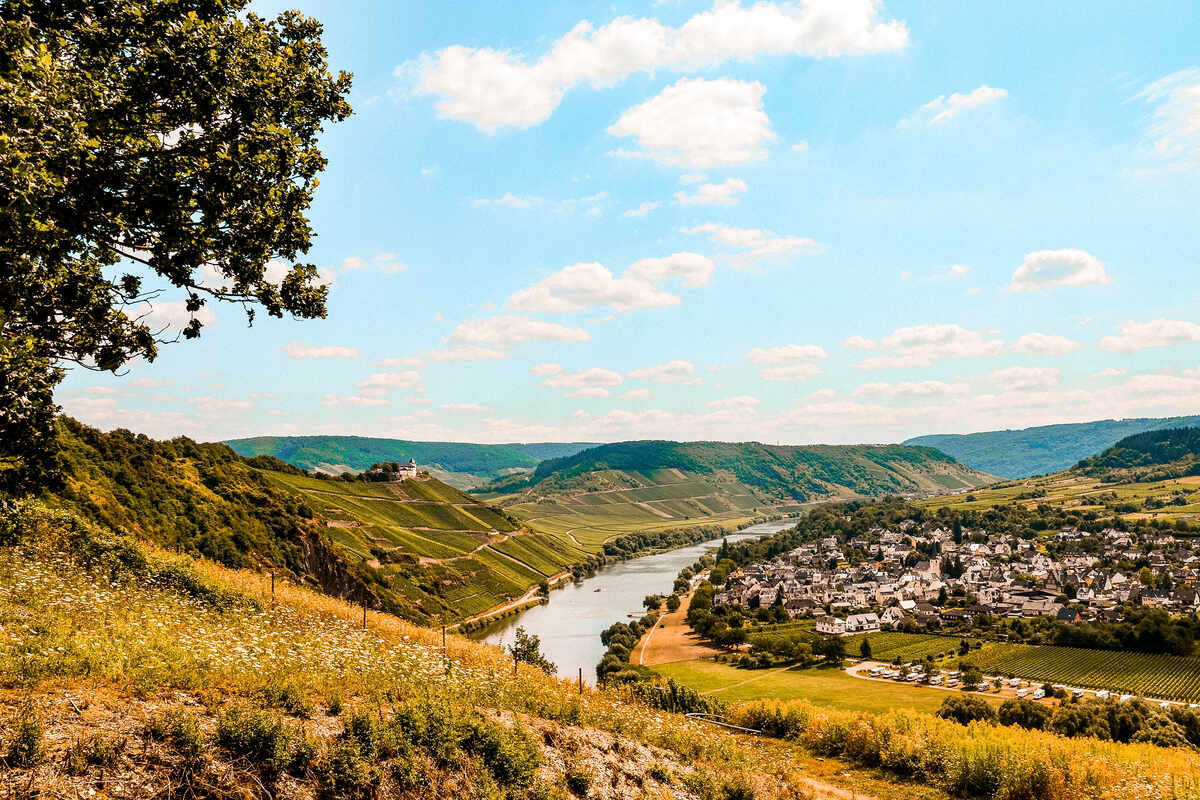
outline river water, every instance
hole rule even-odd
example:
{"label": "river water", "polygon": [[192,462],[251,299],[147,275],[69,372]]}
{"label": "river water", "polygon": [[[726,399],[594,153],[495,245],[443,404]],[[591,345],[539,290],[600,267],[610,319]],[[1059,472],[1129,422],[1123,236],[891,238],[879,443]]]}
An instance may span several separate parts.
{"label": "river water", "polygon": [[[472,638],[503,648],[511,643],[518,625],[540,638],[542,652],[557,665],[559,676],[575,678],[581,666],[585,680],[595,681],[595,667],[605,652],[599,633],[616,622],[642,616],[645,612],[642,602],[646,595],[669,593],[679,572],[699,559],[701,555],[720,546],[721,538],[661,553],[614,563],[601,568],[594,576],[552,591],[548,603],[530,608],[517,615],[503,619],[472,634]],[[765,536],[795,525],[797,520],[789,519],[758,524],[740,532],[723,537],[731,542]]]}

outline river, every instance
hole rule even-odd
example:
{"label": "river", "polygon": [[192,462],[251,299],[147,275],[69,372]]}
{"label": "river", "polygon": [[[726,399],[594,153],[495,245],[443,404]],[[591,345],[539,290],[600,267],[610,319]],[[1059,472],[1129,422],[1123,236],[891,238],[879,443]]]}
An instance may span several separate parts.
{"label": "river", "polygon": [[[669,593],[679,572],[699,559],[701,555],[720,546],[720,539],[619,562],[602,567],[594,576],[552,591],[548,603],[533,607],[472,634],[471,638],[502,647],[511,643],[518,626],[540,637],[542,653],[557,665],[559,676],[576,677],[581,666],[585,679],[595,681],[595,666],[606,651],[599,638],[602,631],[618,621],[628,621],[632,612],[639,617],[646,613],[641,601],[648,595]],[[725,537],[731,542],[761,537],[795,525],[796,518],[762,523]]]}

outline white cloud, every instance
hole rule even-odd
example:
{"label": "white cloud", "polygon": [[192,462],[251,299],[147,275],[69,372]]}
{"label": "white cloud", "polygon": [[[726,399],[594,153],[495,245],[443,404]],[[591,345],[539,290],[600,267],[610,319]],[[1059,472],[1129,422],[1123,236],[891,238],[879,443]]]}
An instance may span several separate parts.
{"label": "white cloud", "polygon": [[581,311],[595,305],[606,305],[618,312],[627,312],[635,309],[667,307],[680,304],[680,296],[664,290],[643,279],[627,276],[618,277],[602,264],[592,262],[575,264],[564,268],[534,285],[516,292],[507,300],[507,306],[513,310],[558,313]]}
{"label": "white cloud", "polygon": [[384,273],[394,273],[406,270],[409,267],[404,262],[400,261],[395,253],[387,252],[380,252],[373,257],[372,262],[381,269]]}
{"label": "white cloud", "polygon": [[1119,377],[1126,374],[1127,370],[1109,367],[1093,373],[1093,377],[1107,378],[1112,377]]}
{"label": "white cloud", "polygon": [[532,375],[539,376],[549,376],[559,374],[563,372],[563,368],[560,364],[554,363],[543,363],[531,367],[529,371]]}
{"label": "white cloud", "polygon": [[843,346],[848,349],[861,350],[873,350],[879,345],[875,340],[858,335],[847,338],[843,343]]}
{"label": "white cloud", "polygon": [[328,345],[324,346],[310,345],[295,339],[287,345],[277,348],[290,359],[358,359],[358,350],[350,347]]}
{"label": "white cloud", "polygon": [[494,360],[500,360],[506,357],[503,351],[492,348],[480,346],[461,346],[432,349],[428,354],[430,360],[442,362],[468,362]]}
{"label": "white cloud", "polygon": [[759,376],[764,380],[774,382],[799,381],[809,380],[821,374],[822,370],[815,364],[809,363],[800,363],[783,366],[767,367],[760,371]]}
{"label": "white cloud", "polygon": [[700,286],[708,283],[714,269],[713,261],[698,254],[682,252],[664,258],[639,260],[619,278],[600,263],[582,263],[569,266],[533,285],[514,293],[507,302],[508,307],[520,311],[563,313],[581,311],[597,305],[606,305],[614,311],[621,313],[644,308],[661,308],[680,304],[681,298],[657,285],[673,279],[680,279],[685,286]]}
{"label": "white cloud", "polygon": [[463,413],[481,413],[490,410],[489,407],[471,402],[463,403],[445,403],[439,404],[439,408],[452,412]]}
{"label": "white cloud", "polygon": [[162,380],[145,377],[139,377],[131,381],[131,385],[141,388],[164,388],[172,386],[174,382],[170,380]]}
{"label": "white cloud", "polygon": [[1060,370],[1056,368],[1044,367],[1023,367],[1017,366],[1004,369],[993,370],[990,376],[993,381],[1008,390],[1018,390],[1054,387],[1058,384]]}
{"label": "white cloud", "polygon": [[346,272],[358,270],[366,268],[367,262],[362,258],[355,256],[345,258],[340,268],[342,272]]}
{"label": "white cloud", "polygon": [[686,185],[705,182],[709,177],[703,173],[684,173],[679,176],[679,182]]}
{"label": "white cloud", "polygon": [[1110,352],[1121,353],[1130,353],[1150,348],[1169,346],[1200,341],[1200,325],[1193,322],[1162,319],[1161,318],[1142,323],[1131,321],[1121,323],[1118,327],[1118,335],[1102,337],[1099,347]]}
{"label": "white cloud", "polygon": [[334,409],[343,409],[386,406],[391,404],[390,400],[383,396],[375,395],[357,395],[343,396],[327,393],[322,396],[321,403],[323,407]]}
{"label": "white cloud", "polygon": [[411,404],[424,405],[429,405],[433,403],[432,398],[415,396],[407,396],[402,398],[403,402]]}
{"label": "white cloud", "polygon": [[206,328],[215,325],[216,318],[212,308],[206,304],[193,313],[188,311],[186,301],[148,301],[128,309],[127,316],[140,321],[148,326],[152,332],[182,331],[194,317]]}
{"label": "white cloud", "polygon": [[747,412],[752,413],[761,402],[759,398],[748,395],[740,395],[732,397],[715,400],[708,403],[707,407],[719,410],[730,410]]}
{"label": "white cloud", "polygon": [[1047,356],[1062,356],[1083,348],[1081,343],[1064,336],[1033,332],[1022,336],[1012,345],[1012,352],[1020,354]]}
{"label": "white cloud", "polygon": [[969,272],[970,268],[969,266],[960,264],[955,264],[951,266],[949,273],[951,278],[963,277]]}
{"label": "white cloud", "polygon": [[403,389],[414,390],[418,392],[424,392],[424,385],[420,373],[414,370],[407,370],[400,372],[372,373],[364,380],[357,382],[356,386],[361,390],[372,391],[386,391],[396,389]]}
{"label": "white cloud", "polygon": [[1004,99],[1008,96],[1007,90],[983,85],[968,93],[954,93],[948,96],[941,95],[923,106],[907,121],[911,123],[923,122],[931,126],[941,124],[964,112]]}
{"label": "white cloud", "polygon": [[542,198],[533,196],[525,197],[517,196],[510,192],[506,193],[498,198],[476,198],[470,203],[474,207],[501,207],[517,209],[529,209],[539,206],[544,202]]}
{"label": "white cloud", "polygon": [[1004,349],[1004,341],[995,339],[989,339],[981,332],[966,329],[956,324],[922,324],[898,329],[879,342],[880,348],[889,354],[865,359],[854,366],[863,369],[902,368],[925,367],[942,358],[976,358],[997,355]]}
{"label": "white cloud", "polygon": [[818,402],[827,401],[835,397],[837,393],[835,390],[826,388],[827,389],[821,389],[810,393],[802,399],[812,402]]}
{"label": "white cloud", "polygon": [[933,380],[927,381],[911,382],[905,381],[896,383],[874,382],[860,385],[852,393],[853,397],[870,396],[879,396],[891,398],[917,398],[954,396],[966,394],[970,389],[966,383],[949,383]]}
{"label": "white cloud", "polygon": [[694,194],[689,195],[686,191],[676,192],[675,197],[676,202],[681,206],[700,205],[734,205],[740,201],[739,195],[747,190],[747,185],[743,180],[736,178],[730,178],[719,184],[710,183],[699,186]]}
{"label": "white cloud", "polygon": [[565,398],[603,398],[608,397],[612,394],[609,389],[603,387],[591,386],[585,386],[565,394]]}
{"label": "white cloud", "polygon": [[687,287],[697,287],[707,285],[711,280],[715,267],[711,259],[699,254],[688,252],[679,252],[663,258],[644,258],[634,263],[628,270],[627,275],[657,283],[678,279]]}
{"label": "white cloud", "polygon": [[395,368],[399,367],[418,368],[422,366],[424,362],[423,359],[415,357],[389,357],[374,363],[373,366],[384,368]]}
{"label": "white cloud", "polygon": [[542,321],[519,315],[501,315],[492,317],[469,320],[456,326],[449,338],[455,342],[500,348],[533,341],[587,342],[591,336],[582,328]]}
{"label": "white cloud", "polygon": [[611,395],[609,387],[618,386],[625,380],[620,373],[604,368],[592,368],[573,373],[555,373],[542,382],[545,387],[570,389],[564,396],[568,398],[603,398]]}
{"label": "white cloud", "polygon": [[617,85],[633,74],[665,68],[685,72],[710,68],[728,61],[746,61],[765,54],[823,57],[898,51],[909,44],[905,23],[879,19],[879,0],[803,0],[795,5],[761,1],[749,7],[722,0],[710,10],[694,15],[676,29],[651,18],[620,17],[598,27],[584,20],[552,45],[544,56],[531,63],[518,53],[455,45],[395,68],[396,77],[412,79],[414,93],[435,96],[439,116],[467,122],[488,133],[507,126],[526,128],[543,122],[555,111],[567,91],[582,85],[603,88]]}
{"label": "white cloud", "polygon": [[1023,263],[1014,273],[1010,289],[1015,292],[1041,290],[1057,287],[1070,287],[1090,285],[1108,285],[1111,281],[1102,262],[1086,251],[1080,249],[1069,248],[1065,249],[1035,251],[1026,255]]}
{"label": "white cloud", "polygon": [[792,236],[780,236],[767,230],[738,228],[717,223],[704,223],[682,231],[691,235],[706,234],[711,242],[736,248],[742,251],[734,256],[733,265],[740,268],[748,268],[757,260],[776,258],[796,252],[817,252],[821,247],[820,243],[811,238]]}
{"label": "white cloud", "polygon": [[644,218],[652,211],[660,207],[662,203],[658,202],[646,201],[640,204],[637,208],[626,210],[621,216],[628,218]]}
{"label": "white cloud", "polygon": [[802,140],[793,144],[790,149],[795,152],[805,152],[810,149],[809,142]]}
{"label": "white cloud", "polygon": [[829,354],[819,345],[808,345],[790,344],[768,348],[754,347],[747,352],[747,359],[755,364],[770,366],[793,363],[800,361],[810,361],[826,359]]}
{"label": "white cloud", "polygon": [[655,383],[668,383],[690,385],[700,384],[704,381],[695,375],[695,368],[692,363],[682,360],[673,360],[665,363],[635,370],[628,373],[628,378],[646,380]]}
{"label": "white cloud", "polygon": [[1155,104],[1153,124],[1147,130],[1151,151],[1154,155],[1170,162],[1174,170],[1189,170],[1200,166],[1200,67],[1192,67],[1169,75],[1150,85],[1137,96],[1142,100]]}
{"label": "white cloud", "polygon": [[632,137],[640,149],[635,151],[617,150],[615,154],[628,157],[647,158],[672,166],[703,168],[741,164],[764,159],[767,155],[766,145],[778,139],[761,104],[765,88],[761,83],[721,78],[712,80],[683,78],[654,97],[629,109],[606,132],[617,137]]}
{"label": "white cloud", "polygon": [[645,399],[653,396],[653,392],[648,389],[629,389],[619,396],[624,399]]}

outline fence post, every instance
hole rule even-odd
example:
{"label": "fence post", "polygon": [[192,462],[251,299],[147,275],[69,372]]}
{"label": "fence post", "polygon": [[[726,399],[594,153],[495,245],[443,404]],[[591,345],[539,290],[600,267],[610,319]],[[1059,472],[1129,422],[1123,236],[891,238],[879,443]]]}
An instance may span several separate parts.
{"label": "fence post", "polygon": [[578,675],[578,692],[580,697],[582,697],[583,691],[582,672],[582,668],[580,665]]}

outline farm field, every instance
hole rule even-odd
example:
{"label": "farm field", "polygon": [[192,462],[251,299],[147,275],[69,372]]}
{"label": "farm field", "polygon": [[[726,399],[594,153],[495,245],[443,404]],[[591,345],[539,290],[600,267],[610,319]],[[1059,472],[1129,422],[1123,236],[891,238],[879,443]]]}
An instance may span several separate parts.
{"label": "farm field", "polygon": [[948,693],[941,690],[903,684],[864,680],[848,675],[837,667],[790,668],[775,670],[749,670],[707,660],[694,660],[653,666],[653,671],[725,702],[739,702],[758,699],[807,700],[817,705],[853,711],[880,713],[899,708],[906,708],[931,713],[937,710]]}
{"label": "farm field", "polygon": [[[852,656],[859,655],[862,639],[869,639],[872,660],[891,661],[898,658],[903,662],[918,660],[922,660],[928,655],[938,658],[944,655],[957,655],[960,638],[933,635],[884,632],[866,634],[857,634],[846,637],[846,652]],[[972,651],[971,660],[977,651]]]}
{"label": "farm field", "polygon": [[1086,688],[1102,689],[1186,702],[1200,702],[1200,658],[1049,646],[1039,646],[995,643],[967,657],[985,672]]}

